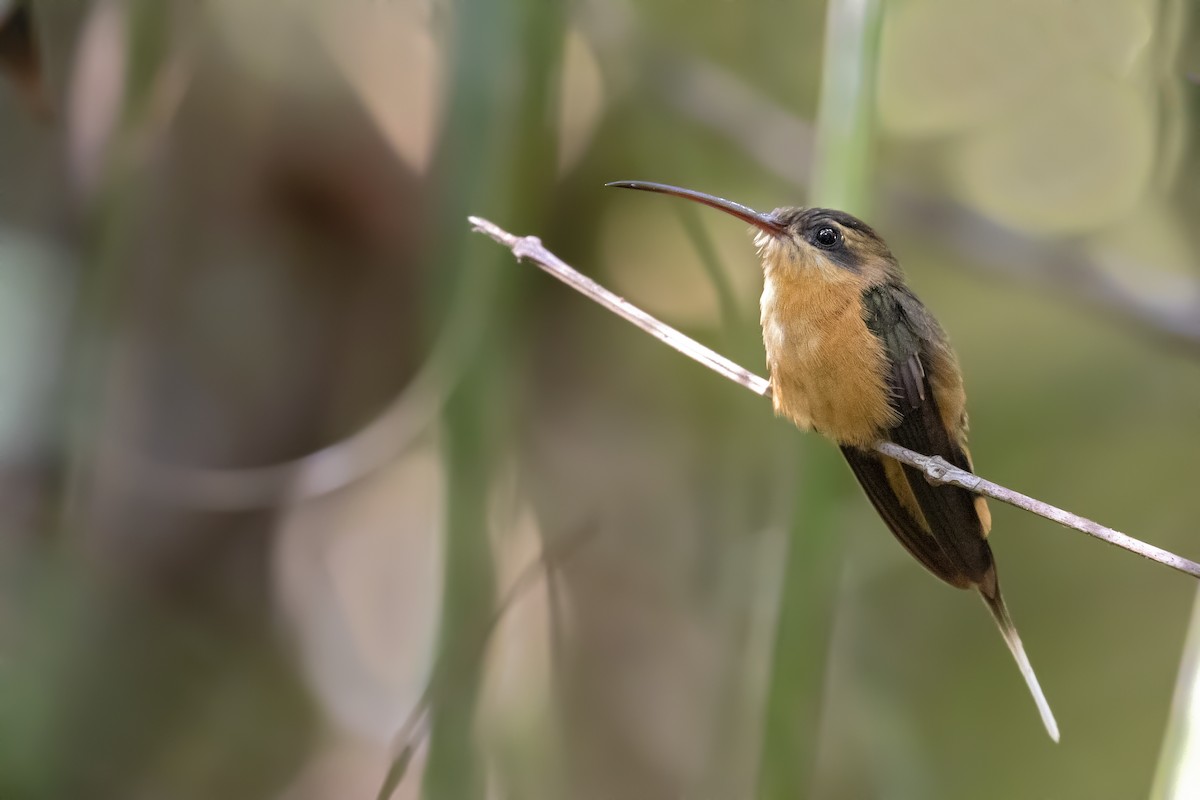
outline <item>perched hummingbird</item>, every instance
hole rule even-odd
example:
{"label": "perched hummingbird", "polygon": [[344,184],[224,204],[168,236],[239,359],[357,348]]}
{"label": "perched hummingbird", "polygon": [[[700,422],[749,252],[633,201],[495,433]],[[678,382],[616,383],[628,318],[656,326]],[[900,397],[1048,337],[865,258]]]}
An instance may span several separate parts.
{"label": "perched hummingbird", "polygon": [[832,209],[784,207],[766,214],[718,197],[663,184],[627,180],[607,185],[674,195],[719,209],[752,225],[764,272],[761,323],[775,411],[804,430],[813,429],[836,442],[877,512],[905,549],[933,574],[956,588],[977,588],[988,607],[1029,688],[1050,737],[1058,742],[1059,730],[1002,597],[988,537],[992,520],[985,499],[955,486],[930,484],[921,472],[877,454],[870,446],[884,439],[925,455],[936,456],[970,472],[964,386],[956,357],[940,324],[906,285],[897,259],[875,231],[852,215]]}

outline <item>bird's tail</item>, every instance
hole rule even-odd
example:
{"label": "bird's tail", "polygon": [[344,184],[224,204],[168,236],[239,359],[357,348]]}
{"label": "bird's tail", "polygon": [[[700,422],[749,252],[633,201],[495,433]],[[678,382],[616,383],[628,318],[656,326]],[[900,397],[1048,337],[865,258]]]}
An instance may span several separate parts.
{"label": "bird's tail", "polygon": [[991,596],[980,587],[980,593],[989,609],[1032,695],[1046,730],[1054,742],[1059,742],[1060,737],[1057,723],[1026,654],[1016,628],[1012,620],[998,587],[993,584]]}

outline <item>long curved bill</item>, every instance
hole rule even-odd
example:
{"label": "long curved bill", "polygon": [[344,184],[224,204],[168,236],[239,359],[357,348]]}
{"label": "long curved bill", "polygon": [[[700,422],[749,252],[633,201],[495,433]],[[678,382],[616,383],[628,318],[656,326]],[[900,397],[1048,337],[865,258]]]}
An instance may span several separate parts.
{"label": "long curved bill", "polygon": [[725,212],[769,234],[780,235],[785,231],[784,227],[773,214],[759,212],[738,203],[700,192],[670,185],[643,181],[618,181],[605,184],[606,186],[639,190],[666,194],[694,201]]}

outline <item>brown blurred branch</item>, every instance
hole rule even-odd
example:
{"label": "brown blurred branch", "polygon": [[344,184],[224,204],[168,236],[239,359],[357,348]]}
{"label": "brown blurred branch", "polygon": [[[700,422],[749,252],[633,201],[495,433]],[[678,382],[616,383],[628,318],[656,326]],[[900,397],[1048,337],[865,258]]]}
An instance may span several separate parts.
{"label": "brown blurred branch", "polygon": [[891,185],[885,192],[890,211],[904,225],[924,230],[968,256],[962,263],[978,272],[1024,283],[1088,307],[1122,323],[1143,334],[1200,355],[1200,281],[1156,272],[1142,265],[1125,265],[1124,269],[1152,275],[1147,282],[1161,288],[1156,291],[1135,291],[1114,278],[1098,261],[1066,243],[1037,240],[999,224],[966,207]]}
{"label": "brown blurred branch", "polygon": [[[885,177],[883,192],[884,210],[901,225],[948,243],[962,255],[965,266],[988,275],[1029,284],[1104,313],[1143,334],[1200,355],[1200,282],[1180,278],[1137,265],[1138,272],[1151,275],[1147,283],[1169,289],[1136,292],[1113,278],[1098,260],[1065,243],[1038,239],[998,223],[961,204],[929,194]],[[643,44],[635,10],[623,3],[608,2],[590,11],[589,29],[603,49],[626,63],[630,52],[643,52],[650,63],[636,70],[637,81],[651,77],[653,90],[668,108],[729,140],[764,169],[800,189],[807,188],[811,175],[810,161],[815,139],[811,125],[731,72],[702,59]]]}
{"label": "brown blurred branch", "polygon": [[273,507],[315,497],[345,488],[390,462],[408,449],[434,422],[448,388],[457,380],[462,364],[461,355],[443,337],[421,369],[389,406],[359,431],[324,448],[294,460],[258,467],[212,469],[173,464],[149,458],[131,447],[121,455],[126,460],[120,475],[127,475],[130,487],[178,506],[216,511],[239,511]]}
{"label": "brown blurred branch", "polygon": [[[575,270],[545,248],[537,237],[512,235],[484,218],[468,217],[474,228],[509,248],[518,260],[526,259],[596,302],[721,375],[762,396],[771,395],[768,381],[719,355],[708,348],[658,320]],[[922,471],[931,483],[954,485],[1017,507],[1195,577],[1200,577],[1200,564],[1141,541],[1120,532],[1012,490],[950,465],[941,458],[923,455],[889,442],[879,442],[873,448],[878,452]]]}

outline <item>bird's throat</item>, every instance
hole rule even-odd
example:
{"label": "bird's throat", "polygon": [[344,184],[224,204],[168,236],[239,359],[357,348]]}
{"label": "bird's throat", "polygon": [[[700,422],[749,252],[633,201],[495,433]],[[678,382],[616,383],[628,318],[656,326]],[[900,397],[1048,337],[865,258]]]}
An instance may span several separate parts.
{"label": "bird's throat", "polygon": [[892,408],[885,378],[887,365],[882,345],[868,329],[862,316],[861,287],[856,280],[828,280],[821,270],[801,271],[766,270],[760,307],[764,344],[772,382],[774,409],[802,429],[815,429],[840,444],[866,447],[878,440],[886,429],[896,423],[896,413]]}

